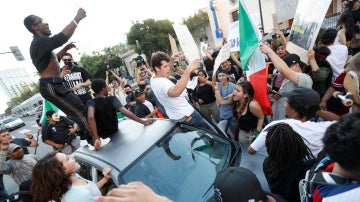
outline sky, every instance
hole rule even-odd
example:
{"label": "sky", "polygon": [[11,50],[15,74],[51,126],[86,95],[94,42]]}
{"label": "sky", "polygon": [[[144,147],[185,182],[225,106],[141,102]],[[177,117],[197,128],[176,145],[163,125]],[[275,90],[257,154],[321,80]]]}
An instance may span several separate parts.
{"label": "sky", "polygon": [[[29,53],[29,48],[32,38],[32,34],[23,26],[23,21],[26,16],[33,14],[43,18],[49,25],[52,34],[59,33],[75,16],[79,7],[86,10],[87,16],[78,25],[77,29],[69,42],[75,42],[77,48],[70,51],[76,61],[84,53],[90,54],[94,51],[101,51],[103,48],[126,42],[126,34],[134,22],[141,22],[145,19],[152,18],[156,20],[168,19],[173,22],[181,22],[182,19],[193,15],[198,10],[207,6],[209,0],[138,0],[122,1],[124,0],[65,0],[59,1],[39,0],[12,0],[7,2],[0,7],[1,30],[0,45],[0,53],[9,52],[9,46],[18,46],[26,61],[18,62],[12,54],[0,54],[0,70],[9,69],[16,67],[25,67],[31,76],[33,76],[36,83],[36,68],[32,65]],[[4,92],[0,92],[0,115],[7,108],[3,93]]]}

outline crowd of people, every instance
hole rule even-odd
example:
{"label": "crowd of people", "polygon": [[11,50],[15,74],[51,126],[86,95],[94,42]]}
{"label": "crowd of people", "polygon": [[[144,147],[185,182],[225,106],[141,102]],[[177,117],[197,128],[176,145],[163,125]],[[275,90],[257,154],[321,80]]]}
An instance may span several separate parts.
{"label": "crowd of people", "polygon": [[[308,54],[309,60],[308,64],[303,63],[298,55],[286,52],[287,36],[276,28],[271,39],[259,45],[260,51],[266,55],[268,73],[268,93],[272,106],[273,114],[264,114],[260,104],[254,97],[256,92],[243,69],[237,53],[231,53],[230,57],[222,62],[219,68],[214,73],[214,63],[220,51],[213,47],[204,48],[205,56],[202,64],[199,60],[189,61],[180,53],[169,55],[160,51],[154,53],[148,63],[143,59],[139,58],[136,69],[136,85],[130,85],[126,79],[110,70],[106,71],[105,79],[92,77],[87,70],[76,63],[68,51],[76,46],[73,42],[66,44],[75,31],[77,26],[86,16],[86,11],[80,8],[72,21],[60,32],[52,36],[48,25],[41,17],[30,15],[24,19],[24,25],[34,36],[30,49],[31,58],[40,75],[40,92],[43,97],[51,102],[67,115],[63,117],[54,111],[46,111],[47,122],[41,126],[43,142],[53,147],[54,151],[40,159],[29,153],[26,147],[34,147],[39,146],[31,133],[25,133],[26,138],[12,138],[7,130],[0,130],[0,196],[8,197],[2,181],[2,174],[9,174],[19,186],[30,183],[28,189],[33,201],[172,201],[157,194],[141,182],[134,182],[115,188],[103,197],[99,189],[110,179],[111,168],[103,169],[102,178],[96,185],[77,174],[80,166],[71,155],[80,145],[80,139],[94,146],[95,150],[101,149],[101,141],[114,135],[118,129],[118,118],[119,114],[145,125],[151,124],[157,118],[165,118],[175,122],[184,123],[208,130],[205,119],[218,123],[225,120],[228,122],[228,130],[233,141],[238,141],[247,146],[247,152],[254,154],[265,150],[266,157],[263,163],[263,171],[272,193],[266,193],[262,188],[256,176],[248,169],[239,167],[230,167],[218,173],[214,183],[214,196],[210,201],[298,201],[308,197],[316,201],[353,201],[360,200],[360,163],[358,159],[360,152],[360,121],[359,103],[354,102],[351,107],[343,105],[340,100],[331,96],[336,90],[344,92],[344,78],[350,70],[360,77],[360,55],[357,47],[351,45],[352,39],[358,31],[360,16],[359,1],[348,2],[343,0],[345,6],[339,20],[337,29],[327,29],[322,33],[320,45],[316,45]],[[308,170],[315,174],[341,177],[342,181],[332,181],[326,176],[321,183],[305,178]],[[306,194],[298,184],[302,179],[311,184],[312,189],[304,188]],[[56,55],[53,50],[64,45]],[[64,61],[64,66],[60,68],[60,60]]]}

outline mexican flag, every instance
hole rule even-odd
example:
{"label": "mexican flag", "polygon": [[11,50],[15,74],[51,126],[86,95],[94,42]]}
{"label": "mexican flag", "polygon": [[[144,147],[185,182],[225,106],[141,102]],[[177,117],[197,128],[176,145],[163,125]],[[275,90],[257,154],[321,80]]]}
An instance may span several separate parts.
{"label": "mexican flag", "polygon": [[60,115],[64,115],[64,113],[56,107],[56,106],[46,99],[43,98],[43,108],[42,113],[40,118],[40,122],[43,126],[44,123],[45,125],[46,119],[47,121],[46,112],[50,110],[54,110],[54,111],[59,113]]}
{"label": "mexican flag", "polygon": [[255,94],[254,99],[258,101],[262,108],[264,115],[272,115],[271,107],[267,91],[267,70],[266,65],[265,58],[264,54],[260,51],[259,47],[260,35],[258,28],[251,19],[244,0],[239,0],[239,24],[240,46],[240,56],[244,71],[246,71],[248,77],[250,82],[255,90]]}

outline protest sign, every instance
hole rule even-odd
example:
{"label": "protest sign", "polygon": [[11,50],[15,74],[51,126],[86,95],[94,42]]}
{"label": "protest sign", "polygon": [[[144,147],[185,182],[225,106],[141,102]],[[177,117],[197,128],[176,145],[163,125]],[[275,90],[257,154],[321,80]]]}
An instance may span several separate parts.
{"label": "protest sign", "polygon": [[308,51],[313,48],[315,42],[319,31],[321,27],[323,20],[331,2],[331,0],[319,0],[315,1],[311,0],[303,0],[299,1],[293,23],[291,29],[289,41],[287,44],[286,49],[288,52],[297,54],[304,63],[307,63],[308,59]]}
{"label": "protest sign", "polygon": [[190,62],[194,60],[198,60],[201,58],[199,50],[191,34],[186,25],[185,25],[174,23],[173,26],[174,29],[177,37],[179,41],[180,46],[185,56],[188,60]]}
{"label": "protest sign", "polygon": [[232,46],[228,43],[227,43],[223,45],[219,52],[218,56],[216,57],[214,65],[213,76],[215,75],[221,63],[228,59],[230,56],[230,46]]}

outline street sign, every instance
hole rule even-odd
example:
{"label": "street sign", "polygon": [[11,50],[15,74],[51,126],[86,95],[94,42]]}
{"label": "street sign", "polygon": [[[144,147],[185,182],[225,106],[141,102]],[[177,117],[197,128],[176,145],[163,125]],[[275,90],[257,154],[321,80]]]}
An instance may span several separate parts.
{"label": "street sign", "polygon": [[25,60],[21,52],[17,46],[10,46],[10,49],[13,54],[15,57],[17,61],[23,61]]}

